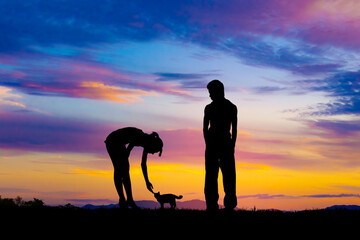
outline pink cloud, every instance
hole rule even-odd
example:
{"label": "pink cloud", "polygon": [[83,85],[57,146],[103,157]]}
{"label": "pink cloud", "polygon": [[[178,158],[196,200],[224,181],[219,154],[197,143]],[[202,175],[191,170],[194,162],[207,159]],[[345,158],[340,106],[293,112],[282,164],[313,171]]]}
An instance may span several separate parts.
{"label": "pink cloud", "polygon": [[301,13],[303,9],[306,9],[310,1],[306,0],[290,1],[292,2],[282,1],[267,1],[255,0],[253,1],[228,1],[225,3],[222,1],[216,1],[212,4],[204,3],[202,7],[196,6],[189,6],[188,9],[191,14],[190,21],[204,25],[213,26],[207,30],[223,34],[227,33],[233,35],[237,35],[247,31],[254,32],[261,34],[272,33],[283,33],[289,30],[296,19],[301,19]]}
{"label": "pink cloud", "polygon": [[349,0],[340,0],[330,1],[318,0],[316,1],[310,1],[304,9],[294,23],[300,27],[303,26],[303,31],[299,33],[304,39],[310,42],[322,45],[323,44],[328,44],[340,47],[350,48],[352,47],[359,48],[360,46],[358,39],[360,35],[360,16],[358,12],[360,5],[359,1]]}
{"label": "pink cloud", "polygon": [[167,158],[182,160],[191,161],[197,158],[204,156],[205,149],[205,145],[202,134],[202,131],[198,130],[186,129],[181,129],[177,130],[170,130],[166,131],[166,130],[159,131],[159,134],[162,139],[164,143],[164,151],[163,155],[164,159]]}
{"label": "pink cloud", "polygon": [[360,6],[358,1],[354,0],[349,1],[345,0],[328,1],[323,0],[265,1],[257,0],[252,1],[228,1],[225,3],[222,1],[215,1],[212,3],[203,3],[200,8],[198,5],[190,6],[186,8],[190,14],[190,22],[199,25],[202,31],[193,34],[193,37],[201,37],[197,34],[211,33],[215,39],[220,34],[221,39],[230,39],[238,36],[255,34],[264,36],[269,34],[274,36],[281,37],[299,39],[312,43],[321,45],[326,44],[334,45],[340,47],[354,47],[359,48],[360,44],[358,40],[360,33],[360,17],[358,10]]}
{"label": "pink cloud", "polygon": [[[181,129],[177,130],[159,131],[160,136],[164,142],[164,150],[162,159],[157,159],[157,161],[168,161],[166,160],[174,161],[187,162],[195,164],[203,164],[205,159],[205,144],[201,130],[189,129]],[[269,144],[279,145],[280,140],[268,140],[248,138],[243,138],[239,137],[235,153],[236,161],[239,162],[255,163],[288,168],[288,167],[292,168],[295,166],[300,166],[304,164],[308,164],[308,160],[302,161],[295,161],[296,157],[286,152],[282,151],[278,153],[274,153],[268,150]],[[251,145],[252,152],[247,149],[247,145]],[[295,147],[290,145],[290,148]]]}

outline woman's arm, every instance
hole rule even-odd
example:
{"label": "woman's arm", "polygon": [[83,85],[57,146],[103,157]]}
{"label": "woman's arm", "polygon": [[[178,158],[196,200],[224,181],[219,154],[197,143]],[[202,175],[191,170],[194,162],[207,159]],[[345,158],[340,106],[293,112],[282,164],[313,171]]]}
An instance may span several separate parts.
{"label": "woman's arm", "polygon": [[153,193],[153,187],[148,178],[147,167],[147,154],[148,154],[146,150],[144,148],[143,152],[141,165],[142,169],[142,170],[146,184],[148,190]]}
{"label": "woman's arm", "polygon": [[134,144],[133,143],[129,143],[127,149],[126,148],[127,154],[128,159],[129,157],[131,152],[134,147]]}

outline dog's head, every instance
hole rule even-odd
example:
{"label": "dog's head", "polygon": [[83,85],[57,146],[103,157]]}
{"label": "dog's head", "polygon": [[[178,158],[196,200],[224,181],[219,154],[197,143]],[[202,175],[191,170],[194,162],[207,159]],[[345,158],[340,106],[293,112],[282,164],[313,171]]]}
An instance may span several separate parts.
{"label": "dog's head", "polygon": [[160,196],[160,192],[156,192],[158,193],[154,193],[154,197],[156,198]]}

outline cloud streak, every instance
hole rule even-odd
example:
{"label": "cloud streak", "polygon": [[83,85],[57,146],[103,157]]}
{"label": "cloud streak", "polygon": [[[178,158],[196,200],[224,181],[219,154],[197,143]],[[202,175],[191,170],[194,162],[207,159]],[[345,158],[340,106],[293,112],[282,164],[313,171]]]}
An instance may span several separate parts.
{"label": "cloud streak", "polygon": [[209,78],[215,78],[213,77],[218,75],[216,74],[211,74],[191,73],[173,73],[159,72],[154,74],[159,77],[155,80],[161,82],[168,82],[166,81],[175,82],[179,82],[182,86],[184,88],[205,88]]}
{"label": "cloud streak", "polygon": [[286,199],[292,199],[311,198],[347,198],[349,197],[360,198],[360,194],[346,194],[342,193],[340,194],[321,194],[305,195],[293,196],[280,194],[276,195],[264,194],[244,195],[241,195],[236,198],[241,199],[250,198],[265,199],[279,199],[277,198]]}
{"label": "cloud streak", "polygon": [[[156,77],[151,74],[142,74],[134,72],[117,70],[113,65],[81,60],[71,60],[65,57],[47,57],[47,61],[36,59],[31,55],[27,55],[21,59],[11,59],[9,67],[5,68],[0,68],[0,85],[4,86],[1,95],[5,94],[4,90],[13,88],[31,95],[54,96],[80,98],[86,98],[99,100],[114,101],[128,103],[139,101],[145,96],[158,96],[162,94],[177,96],[190,99],[195,99],[190,92],[185,90],[185,87],[179,84],[156,84]],[[7,61],[5,56],[2,61]],[[8,100],[6,104],[12,104]]]}

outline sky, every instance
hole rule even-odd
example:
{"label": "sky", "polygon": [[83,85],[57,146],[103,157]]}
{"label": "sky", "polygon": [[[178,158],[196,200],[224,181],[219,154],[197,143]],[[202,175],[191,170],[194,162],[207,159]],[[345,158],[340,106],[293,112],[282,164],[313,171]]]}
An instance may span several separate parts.
{"label": "sky", "polygon": [[[123,127],[134,126],[147,133],[158,132],[164,143],[163,156],[150,155],[148,159],[149,178],[155,191],[184,195],[183,200],[204,199],[204,154],[205,146],[202,134],[204,107],[211,102],[206,87],[209,80],[218,79],[224,83],[226,95],[238,108],[238,136],[235,151],[236,161],[238,208],[296,210],[319,208],[337,204],[360,204],[360,40],[360,2],[355,0],[234,0],[182,1],[64,0],[40,1],[0,0],[0,196],[5,197],[41,198],[48,205],[71,203],[75,205],[116,203],[118,199],[113,182],[113,169],[103,141],[110,132]],[[135,148],[130,155],[132,188],[135,200],[155,200],[146,187],[140,165],[142,148]],[[220,186],[220,204],[224,196]]]}

